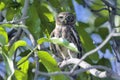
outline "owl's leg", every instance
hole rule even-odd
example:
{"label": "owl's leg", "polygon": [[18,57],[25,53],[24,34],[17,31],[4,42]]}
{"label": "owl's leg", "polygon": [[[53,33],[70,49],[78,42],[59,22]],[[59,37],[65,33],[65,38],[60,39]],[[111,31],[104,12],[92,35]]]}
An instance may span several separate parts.
{"label": "owl's leg", "polygon": [[68,54],[70,58],[73,58],[71,54],[70,50],[68,50]]}

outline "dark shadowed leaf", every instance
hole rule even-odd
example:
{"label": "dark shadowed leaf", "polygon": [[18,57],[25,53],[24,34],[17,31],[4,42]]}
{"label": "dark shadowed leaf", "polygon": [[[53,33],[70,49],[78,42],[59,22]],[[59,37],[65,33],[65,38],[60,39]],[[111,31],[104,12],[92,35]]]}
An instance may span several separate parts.
{"label": "dark shadowed leaf", "polygon": [[76,1],[80,4],[84,5],[82,4],[84,3],[83,0],[74,0]]}
{"label": "dark shadowed leaf", "polygon": [[[87,52],[95,48],[95,45],[93,43],[92,39],[91,39],[89,34],[84,30],[85,29],[81,27],[77,27],[78,32],[80,36],[83,47],[85,50]],[[96,62],[99,58],[98,57],[98,53],[96,52],[88,57],[92,60],[96,60]]]}
{"label": "dark shadowed leaf", "polygon": [[[109,32],[107,28],[99,28],[98,32],[97,33],[101,36],[104,41],[109,34]],[[104,46],[103,46],[101,50],[102,50],[104,53],[106,49],[110,49],[111,51],[111,47],[109,43],[108,43]]]}
{"label": "dark shadowed leaf", "polygon": [[[111,67],[110,61],[107,59],[103,58],[99,60],[97,64],[98,65],[102,65],[107,67]],[[104,70],[103,69],[103,71],[104,71]]]}
{"label": "dark shadowed leaf", "polygon": [[41,32],[40,24],[40,20],[34,5],[31,5],[28,13],[29,18],[26,20],[26,24],[28,27],[28,28],[33,35],[35,39],[38,39],[40,36],[40,30]]}
{"label": "dark shadowed leaf", "polygon": [[98,27],[102,25],[107,21],[108,21],[108,18],[106,17],[98,17],[95,19],[94,26],[97,27]]}

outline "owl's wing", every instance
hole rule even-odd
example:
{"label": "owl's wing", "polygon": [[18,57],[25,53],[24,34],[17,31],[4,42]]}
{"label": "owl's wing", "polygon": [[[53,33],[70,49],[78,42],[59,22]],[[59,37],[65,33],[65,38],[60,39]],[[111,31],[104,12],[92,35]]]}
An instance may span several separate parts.
{"label": "owl's wing", "polygon": [[73,38],[70,38],[74,40],[72,40],[75,45],[76,45],[78,50],[80,53],[78,54],[78,58],[81,58],[82,56],[83,51],[81,50],[83,50],[82,47],[80,39],[76,30],[73,26],[71,29],[71,37]]}
{"label": "owl's wing", "polygon": [[[50,43],[50,50],[53,51],[54,55],[55,53],[56,55],[57,51],[55,44]],[[54,29],[53,32],[51,32],[50,36],[53,37],[55,37],[54,33]]]}

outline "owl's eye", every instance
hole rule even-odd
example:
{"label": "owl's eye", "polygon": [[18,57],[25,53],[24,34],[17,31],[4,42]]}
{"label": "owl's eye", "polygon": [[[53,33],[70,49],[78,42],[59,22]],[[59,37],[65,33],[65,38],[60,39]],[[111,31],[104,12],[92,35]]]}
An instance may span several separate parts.
{"label": "owl's eye", "polygon": [[59,16],[60,19],[63,19],[63,16]]}
{"label": "owl's eye", "polygon": [[68,16],[67,19],[68,21],[73,22],[74,20],[75,19],[71,16]]}

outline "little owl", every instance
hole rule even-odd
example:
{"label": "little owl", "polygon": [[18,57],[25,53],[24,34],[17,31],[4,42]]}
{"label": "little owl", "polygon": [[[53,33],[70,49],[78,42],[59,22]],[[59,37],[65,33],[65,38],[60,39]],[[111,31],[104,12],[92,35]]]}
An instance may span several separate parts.
{"label": "little owl", "polygon": [[74,52],[69,50],[70,49],[65,48],[65,47],[54,44],[50,44],[50,49],[52,50],[56,57],[57,57],[63,60],[65,59],[72,58],[80,58],[82,55],[82,48],[81,44],[80,39],[77,32],[75,28],[75,24],[76,20],[75,22],[75,17],[72,13],[66,12],[62,12],[58,14],[56,18],[56,26],[54,30],[52,31],[51,36],[52,37],[62,38],[65,39],[71,43],[73,43],[77,48],[79,52],[79,53]]}

